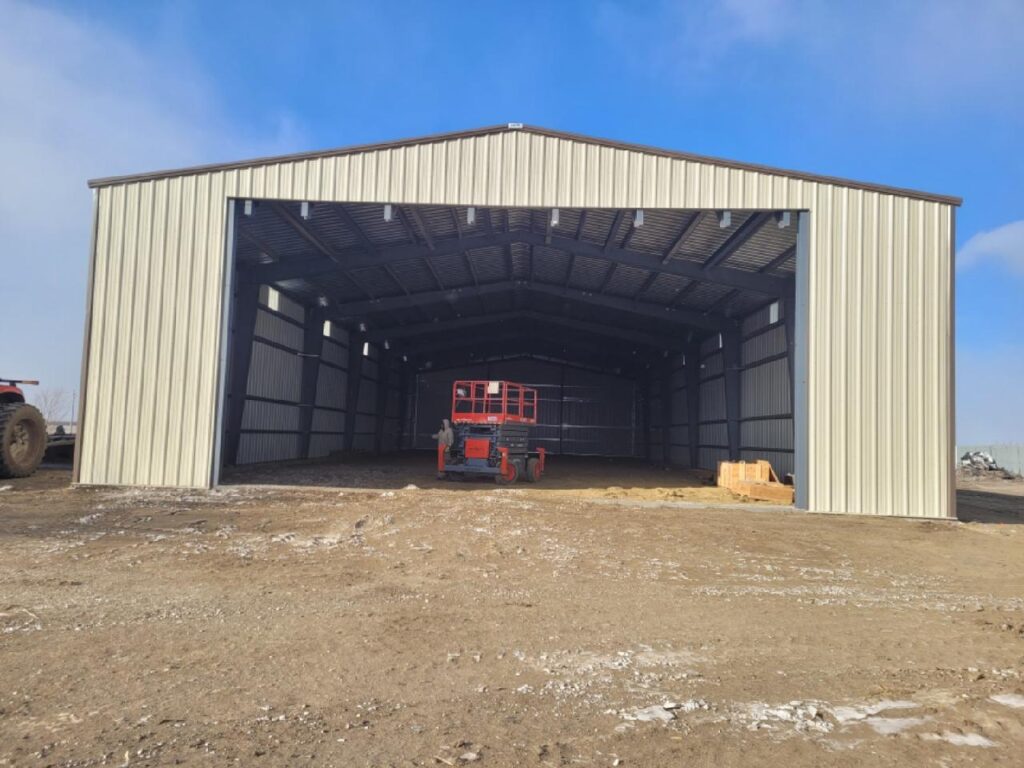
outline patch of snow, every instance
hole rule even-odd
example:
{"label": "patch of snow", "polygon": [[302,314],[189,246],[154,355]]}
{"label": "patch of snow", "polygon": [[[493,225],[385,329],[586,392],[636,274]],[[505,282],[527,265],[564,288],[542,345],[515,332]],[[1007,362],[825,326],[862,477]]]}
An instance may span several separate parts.
{"label": "patch of snow", "polygon": [[630,711],[622,713],[623,719],[627,720],[645,722],[661,722],[666,723],[675,719],[674,713],[670,710],[661,705],[654,705],[644,708],[640,708]]}
{"label": "patch of snow", "polygon": [[840,706],[830,708],[831,715],[841,724],[857,721],[862,721],[869,717],[891,710],[912,709],[919,707],[915,702],[904,700],[884,700],[874,704],[868,705]]}
{"label": "patch of snow", "polygon": [[970,733],[962,734],[949,731],[945,731],[941,734],[930,733],[928,734],[922,734],[921,738],[925,740],[934,741],[943,741],[956,746],[962,746],[988,748],[997,747],[997,743],[980,734],[974,733]]}
{"label": "patch of snow", "polygon": [[995,702],[1007,706],[1018,709],[1024,708],[1024,695],[1009,693],[1007,694],[999,694],[991,696],[990,699]]}
{"label": "patch of snow", "polygon": [[905,730],[928,722],[931,718],[923,717],[893,718],[880,717],[868,717],[863,722],[870,726],[877,733],[883,735],[889,735],[898,734]]}

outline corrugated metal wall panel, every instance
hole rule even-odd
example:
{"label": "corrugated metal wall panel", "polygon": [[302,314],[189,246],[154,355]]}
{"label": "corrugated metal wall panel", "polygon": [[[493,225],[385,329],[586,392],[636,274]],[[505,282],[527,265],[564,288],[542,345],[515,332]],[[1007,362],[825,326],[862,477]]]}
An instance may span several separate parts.
{"label": "corrugated metal wall panel", "polygon": [[294,434],[284,435],[271,433],[243,433],[240,438],[238,460],[240,464],[268,462],[292,459],[298,455],[300,435]]}
{"label": "corrugated metal wall panel", "polygon": [[297,354],[264,344],[257,340],[253,343],[253,348],[246,394],[261,397],[282,400],[298,403],[301,396],[301,359]]}
{"label": "corrugated metal wall panel", "polygon": [[287,347],[297,352],[301,351],[303,342],[303,333],[302,326],[288,321],[260,307],[257,313],[255,332],[257,336]]}
{"label": "corrugated metal wall panel", "polygon": [[729,453],[728,448],[721,448],[701,447],[699,450],[699,466],[702,468],[717,468],[718,462],[729,460]]}
{"label": "corrugated metal wall panel", "polygon": [[[712,351],[702,355],[701,366],[701,379],[705,379],[710,377],[719,375],[723,373],[723,355],[719,351]],[[713,348],[717,350],[717,345]]]}
{"label": "corrugated metal wall panel", "polygon": [[249,399],[245,404],[243,413],[242,426],[243,431],[255,431],[259,430],[272,431],[297,431],[299,427],[299,419],[300,409],[298,405],[290,405],[254,400]]}
{"label": "corrugated metal wall panel", "polygon": [[746,366],[772,356],[786,353],[787,349],[785,327],[777,325],[744,341],[742,345],[741,365]]}
{"label": "corrugated metal wall panel", "polygon": [[321,365],[318,375],[315,405],[344,408],[347,394],[347,372],[327,365]]}
{"label": "corrugated metal wall panel", "polygon": [[212,479],[225,270],[226,201],[230,197],[495,206],[624,207],[810,210],[808,353],[808,504],[812,510],[944,517],[951,514],[950,374],[952,209],[950,205],[798,178],[521,131],[508,131],[333,156],[265,163],[257,167],[198,172],[194,175],[119,183],[99,189],[79,481],[86,483],[208,486]]}
{"label": "corrugated metal wall panel", "polygon": [[726,416],[726,398],[724,378],[719,377],[700,384],[700,418],[702,422],[724,420]]}
{"label": "corrugated metal wall panel", "polygon": [[701,424],[699,428],[699,445],[707,447],[723,447],[728,449],[728,436],[727,425],[724,423],[712,423],[708,424]]}
{"label": "corrugated metal wall panel", "polygon": [[789,377],[787,359],[778,359],[771,362],[760,364],[742,371],[740,376],[741,404],[741,417],[746,418],[787,414],[791,412]]}
{"label": "corrugated metal wall panel", "polygon": [[347,363],[347,347],[340,343],[336,343],[332,338],[325,338],[321,359],[336,366],[344,367]]}
{"label": "corrugated metal wall panel", "polygon": [[766,420],[744,421],[741,425],[741,446],[745,449],[767,449],[785,452],[793,450],[793,425],[791,419],[764,419]]}
{"label": "corrugated metal wall panel", "polygon": [[344,412],[336,410],[327,410],[320,408],[314,409],[312,424],[312,432],[330,432],[340,434],[344,432],[345,416]]}

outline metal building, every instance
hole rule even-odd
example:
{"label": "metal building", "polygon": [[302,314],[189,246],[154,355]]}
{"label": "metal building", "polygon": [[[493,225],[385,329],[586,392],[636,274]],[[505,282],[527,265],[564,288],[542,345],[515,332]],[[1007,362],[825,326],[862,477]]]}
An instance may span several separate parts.
{"label": "metal building", "polygon": [[520,378],[546,387],[543,437],[555,451],[641,456],[671,465],[713,467],[718,459],[764,457],[796,478],[797,506],[813,511],[933,517],[953,517],[953,257],[956,198],[510,125],[367,146],[96,180],[83,370],[81,438],[74,474],[82,484],[208,487],[217,484],[223,465],[323,455],[335,450],[381,451],[422,445],[428,405],[456,372]]}

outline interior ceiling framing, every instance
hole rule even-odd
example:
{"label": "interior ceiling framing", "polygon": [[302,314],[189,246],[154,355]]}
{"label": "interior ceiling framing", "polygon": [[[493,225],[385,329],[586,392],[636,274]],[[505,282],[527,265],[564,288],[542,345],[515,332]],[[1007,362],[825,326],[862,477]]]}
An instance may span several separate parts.
{"label": "interior ceiling framing", "polygon": [[582,349],[594,342],[589,358],[628,364],[631,358],[681,348],[694,339],[735,325],[739,318],[789,291],[795,268],[796,214],[783,218],[783,212],[731,211],[726,219],[718,211],[644,210],[640,226],[634,209],[559,209],[554,223],[552,209],[480,208],[392,205],[388,221],[383,204],[299,203],[263,200],[237,206],[236,252],[241,280],[271,284],[308,306],[324,306],[325,316],[353,328],[364,322],[373,341],[389,340],[398,347],[421,355],[438,353],[445,343],[467,355],[486,354],[478,339],[496,345],[495,333],[503,328],[510,337],[502,349],[520,349],[524,339],[544,337],[553,356],[573,345]]}

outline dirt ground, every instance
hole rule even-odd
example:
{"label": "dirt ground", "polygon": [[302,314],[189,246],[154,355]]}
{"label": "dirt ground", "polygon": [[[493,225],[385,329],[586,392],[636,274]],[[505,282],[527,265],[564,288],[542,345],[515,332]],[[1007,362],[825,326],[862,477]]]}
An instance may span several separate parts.
{"label": "dirt ground", "polygon": [[383,464],[289,466],[275,471],[273,487],[252,485],[251,469],[215,492],[69,488],[69,471],[54,467],[0,490],[0,765],[667,766],[1021,765],[1024,739],[1024,483],[975,481],[960,491],[961,523],[824,516],[738,502],[692,476],[629,465],[584,461],[542,485],[438,484],[419,458]]}

